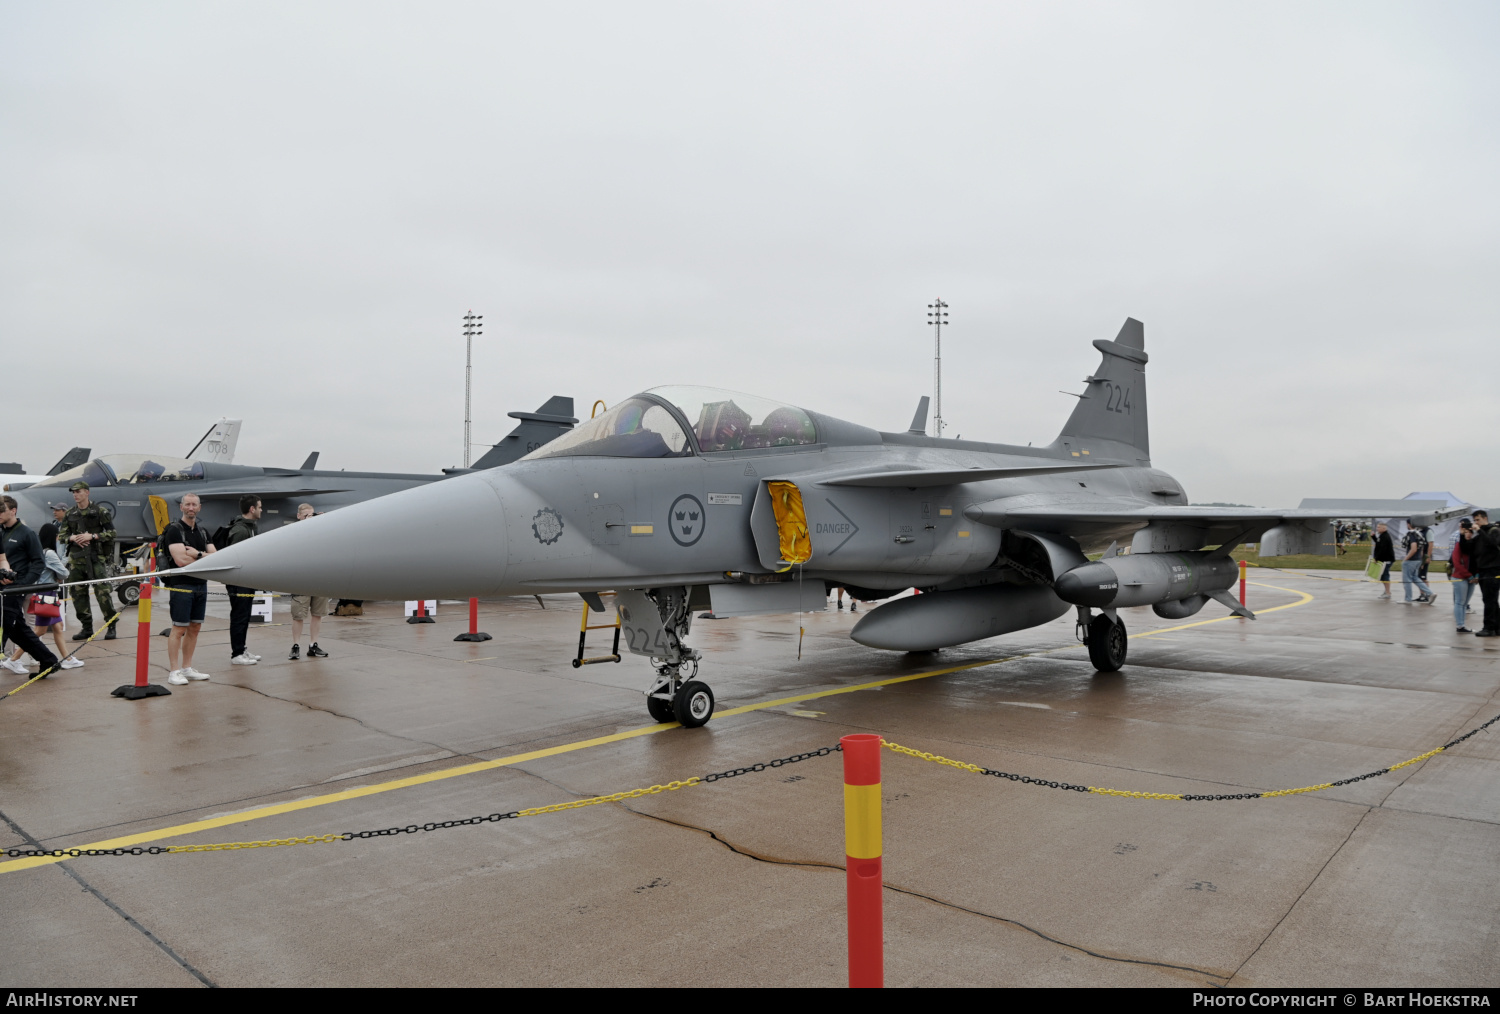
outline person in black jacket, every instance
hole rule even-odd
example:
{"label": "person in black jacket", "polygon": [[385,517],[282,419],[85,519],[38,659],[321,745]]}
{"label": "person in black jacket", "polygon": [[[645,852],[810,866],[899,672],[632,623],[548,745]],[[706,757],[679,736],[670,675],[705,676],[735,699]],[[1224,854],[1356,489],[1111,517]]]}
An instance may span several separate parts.
{"label": "person in black jacket", "polygon": [[[46,569],[40,542],[35,533],[18,520],[16,499],[4,495],[0,500],[0,557],[15,577],[0,579],[0,585],[35,585],[50,581],[51,576]],[[23,612],[24,594],[1,594],[0,622],[7,637],[39,663],[39,674],[45,675],[59,667],[59,659],[46,646],[26,622]]]}
{"label": "person in black jacket", "polygon": [[1471,569],[1477,578],[1483,602],[1483,624],[1476,637],[1500,637],[1500,527],[1490,523],[1488,513],[1483,510],[1476,510],[1472,515],[1478,530],[1471,542]]}
{"label": "person in black jacket", "polygon": [[[255,589],[236,585],[225,585],[230,597],[230,629],[231,663],[237,665],[253,665],[258,663],[260,656],[248,651],[247,638],[253,597]],[[257,522],[262,515],[263,506],[260,498],[252,494],[241,496],[239,503],[240,516],[231,523],[227,536],[227,545],[232,546],[253,537],[258,534]]]}
{"label": "person in black jacket", "polygon": [[1383,564],[1379,580],[1384,584],[1384,591],[1380,598],[1389,599],[1391,595],[1390,569],[1395,560],[1394,545],[1386,524],[1381,522],[1377,527],[1377,534],[1373,542],[1372,557],[1377,563]]}

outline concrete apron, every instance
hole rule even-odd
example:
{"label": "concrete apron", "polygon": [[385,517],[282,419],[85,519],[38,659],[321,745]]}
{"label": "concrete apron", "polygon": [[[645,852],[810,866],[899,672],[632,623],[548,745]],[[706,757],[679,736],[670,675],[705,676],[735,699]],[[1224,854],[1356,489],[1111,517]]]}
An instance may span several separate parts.
{"label": "concrete apron", "polygon": [[[288,985],[843,985],[842,771],[837,756],[619,804],[414,835],[236,852],[82,859],[0,874],[0,984],[7,986]],[[1500,711],[1500,649],[1452,631],[1451,609],[1375,600],[1373,584],[1260,573],[1251,608],[1306,602],[1253,621],[1197,622],[1223,614],[1213,603],[1186,625],[1123,609],[1131,633],[1180,627],[1133,640],[1123,673],[1095,674],[1070,620],[929,656],[880,653],[848,641],[849,613],[809,614],[801,663],[791,616],[698,622],[693,632],[721,710],[998,658],[1029,655],[1001,664],[717,717],[701,730],[675,729],[163,840],[158,845],[255,840],[418,824],[567,801],[780,757],[866,730],[922,750],[1036,777],[1140,791],[1226,793],[1300,786],[1360,773],[1420,754]],[[884,755],[887,984],[1484,985],[1500,978],[1493,941],[1500,904],[1500,735],[1492,732],[1402,772],[1314,795],[1244,802],[1190,803],[1115,799],[1017,784]],[[79,845],[644,727],[645,660],[572,669],[580,604],[574,596],[484,602],[480,624],[496,641],[454,644],[467,611],[444,604],[434,625],[405,625],[397,602],[368,605],[364,618],[325,618],[320,639],[331,658],[289,662],[286,611],[249,635],[260,666],[229,667],[226,622],[210,615],[195,664],[214,678],[141,703],[108,696],[133,674],[133,610],[118,641],[89,645],[86,666],[27,688],[0,709],[6,847]]]}

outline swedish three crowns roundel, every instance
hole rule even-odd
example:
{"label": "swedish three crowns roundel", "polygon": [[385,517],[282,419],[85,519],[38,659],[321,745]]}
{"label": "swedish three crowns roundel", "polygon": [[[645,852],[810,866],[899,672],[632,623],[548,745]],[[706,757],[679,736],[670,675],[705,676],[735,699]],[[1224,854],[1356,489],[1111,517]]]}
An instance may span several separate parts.
{"label": "swedish three crowns roundel", "polygon": [[677,544],[686,547],[694,545],[702,536],[705,526],[706,516],[701,500],[690,494],[684,494],[675,499],[669,511],[668,525],[671,536]]}

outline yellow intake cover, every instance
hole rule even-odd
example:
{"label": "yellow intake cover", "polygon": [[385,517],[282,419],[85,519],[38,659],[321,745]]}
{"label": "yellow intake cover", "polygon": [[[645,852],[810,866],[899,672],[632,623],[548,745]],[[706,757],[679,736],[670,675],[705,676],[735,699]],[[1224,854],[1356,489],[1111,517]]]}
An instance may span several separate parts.
{"label": "yellow intake cover", "polygon": [[790,564],[805,563],[811,556],[810,538],[803,504],[799,489],[794,483],[783,481],[770,481],[767,485],[778,530],[780,555],[783,562]]}

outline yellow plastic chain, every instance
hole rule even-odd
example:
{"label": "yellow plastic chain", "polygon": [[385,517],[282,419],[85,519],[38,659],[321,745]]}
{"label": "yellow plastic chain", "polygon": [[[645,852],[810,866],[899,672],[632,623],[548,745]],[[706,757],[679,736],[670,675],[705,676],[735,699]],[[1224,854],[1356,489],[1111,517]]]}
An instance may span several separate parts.
{"label": "yellow plastic chain", "polygon": [[665,785],[654,785],[648,788],[641,788],[600,796],[540,807],[531,808],[519,811],[519,816],[532,816],[581,808],[604,803],[608,803],[671,791],[700,784],[701,780],[697,775],[684,780],[671,782]]}
{"label": "yellow plastic chain", "polygon": [[170,853],[205,852],[296,845],[315,843],[328,843],[341,840],[342,836],[338,834],[326,834],[303,837],[244,842],[171,846],[165,850]]}
{"label": "yellow plastic chain", "polygon": [[[882,745],[896,753],[974,773],[984,773],[985,769],[980,766],[905,747],[882,739]],[[1146,792],[1087,786],[1087,793],[1123,798],[1170,801],[1184,801],[1187,794]],[[1334,787],[1333,781],[1302,787],[1267,791],[1256,794],[1257,798],[1270,798],[1291,796],[1320,791]],[[1387,767],[1387,772],[1401,769],[1421,762],[1443,752],[1447,747],[1439,747],[1423,754]]]}

